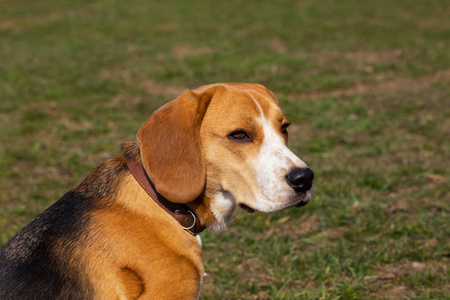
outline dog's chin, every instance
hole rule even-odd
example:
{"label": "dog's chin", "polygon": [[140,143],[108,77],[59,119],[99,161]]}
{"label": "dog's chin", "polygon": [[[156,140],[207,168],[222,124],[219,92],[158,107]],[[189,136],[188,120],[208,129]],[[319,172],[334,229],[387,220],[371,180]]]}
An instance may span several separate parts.
{"label": "dog's chin", "polygon": [[306,205],[310,202],[311,197],[302,197],[301,199],[294,202],[284,207],[281,207],[272,211],[261,211],[241,202],[237,205],[247,213],[249,214],[253,214],[256,212],[270,213],[279,211],[295,207],[302,207]]}
{"label": "dog's chin", "polygon": [[291,207],[302,207],[306,205],[310,202],[311,198],[311,193],[309,190],[307,193],[301,196],[299,200],[297,200],[297,202]]}

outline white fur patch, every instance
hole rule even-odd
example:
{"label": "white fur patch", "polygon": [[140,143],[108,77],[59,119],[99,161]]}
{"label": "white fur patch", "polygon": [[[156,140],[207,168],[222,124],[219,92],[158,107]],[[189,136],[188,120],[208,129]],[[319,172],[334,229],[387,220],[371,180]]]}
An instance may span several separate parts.
{"label": "white fur patch", "polygon": [[200,235],[197,234],[196,237],[200,246],[201,248],[202,246],[202,241]]}
{"label": "white fur patch", "polygon": [[200,280],[198,292],[197,300],[201,299],[200,298],[203,285],[203,277],[206,276],[206,272],[205,274],[200,276]]}
{"label": "white fur patch", "polygon": [[211,210],[213,213],[216,220],[210,227],[208,227],[211,232],[216,233],[220,232],[226,229],[228,225],[232,215],[233,211],[236,206],[236,202],[232,194],[226,191],[220,191],[215,194],[211,203]]}
{"label": "white fur patch", "polygon": [[254,164],[257,170],[258,197],[249,205],[255,209],[262,212],[272,212],[280,210],[302,200],[288,184],[285,178],[289,171],[295,168],[306,168],[306,164],[301,160],[286,146],[282,137],[277,132],[265,117],[262,108],[253,96],[252,98],[260,110],[260,121],[263,127],[264,133],[264,140]]}

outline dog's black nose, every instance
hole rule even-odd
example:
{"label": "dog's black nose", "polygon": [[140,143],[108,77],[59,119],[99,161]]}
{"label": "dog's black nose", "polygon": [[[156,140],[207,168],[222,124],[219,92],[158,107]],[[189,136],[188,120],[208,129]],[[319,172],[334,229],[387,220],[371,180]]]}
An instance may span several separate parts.
{"label": "dog's black nose", "polygon": [[290,186],[297,192],[305,192],[311,189],[313,181],[314,175],[313,171],[311,169],[307,168],[296,168],[286,175],[286,179]]}

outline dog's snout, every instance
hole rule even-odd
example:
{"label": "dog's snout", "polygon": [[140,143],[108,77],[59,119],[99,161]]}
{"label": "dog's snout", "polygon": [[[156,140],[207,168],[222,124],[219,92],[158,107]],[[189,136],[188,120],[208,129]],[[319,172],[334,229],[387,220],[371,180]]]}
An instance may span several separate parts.
{"label": "dog's snout", "polygon": [[297,192],[305,192],[311,189],[313,182],[314,174],[312,170],[308,168],[296,168],[286,175],[286,179],[290,186]]}

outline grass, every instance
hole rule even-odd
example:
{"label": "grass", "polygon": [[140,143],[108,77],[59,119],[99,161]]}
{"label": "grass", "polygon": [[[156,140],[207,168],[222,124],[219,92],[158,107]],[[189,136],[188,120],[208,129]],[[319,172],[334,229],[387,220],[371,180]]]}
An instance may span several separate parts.
{"label": "grass", "polygon": [[249,216],[238,210],[228,231],[220,235],[202,234],[205,264],[208,275],[205,280],[202,299],[450,299],[449,257],[450,151],[450,54],[449,7],[445,0],[341,1],[188,1],[76,1],[62,0],[54,2],[22,0],[0,2],[0,245],[87,175],[90,170],[119,151],[118,144],[134,139],[135,132],[152,111],[185,89],[214,82],[229,81],[261,82],[273,90],[293,124],[290,131],[290,146],[316,173],[313,202],[306,207],[268,215],[258,214]]}

